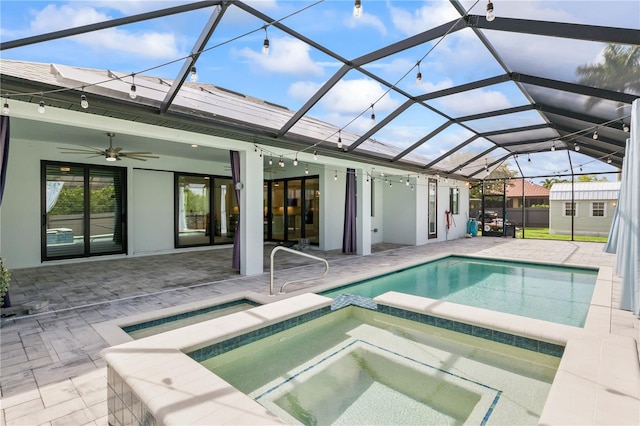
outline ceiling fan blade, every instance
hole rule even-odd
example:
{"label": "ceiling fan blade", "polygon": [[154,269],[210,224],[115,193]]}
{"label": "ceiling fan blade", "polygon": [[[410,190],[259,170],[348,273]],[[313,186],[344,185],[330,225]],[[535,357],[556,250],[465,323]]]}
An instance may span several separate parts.
{"label": "ceiling fan blade", "polygon": [[121,147],[115,147],[117,148],[113,148],[112,151],[113,152],[118,153],[124,149]]}
{"label": "ceiling fan blade", "polygon": [[151,152],[136,152],[124,151],[126,152],[121,152],[120,155],[153,155],[153,153]]}
{"label": "ceiling fan blade", "polygon": [[90,149],[82,149],[64,148],[60,148],[58,149],[65,150],[61,152],[64,153],[94,153],[103,152],[98,150],[93,149],[89,150]]}
{"label": "ceiling fan blade", "polygon": [[146,153],[128,152],[124,152],[126,153],[121,153],[118,155],[129,158],[138,157],[149,158],[153,158],[157,159],[160,158],[159,156],[151,155],[151,153]]}

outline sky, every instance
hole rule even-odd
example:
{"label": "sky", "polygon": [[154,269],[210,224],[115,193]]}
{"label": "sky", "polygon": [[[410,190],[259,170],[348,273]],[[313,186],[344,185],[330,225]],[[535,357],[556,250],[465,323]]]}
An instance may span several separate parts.
{"label": "sky", "polygon": [[[297,110],[343,65],[338,60],[280,31],[234,6],[230,6],[197,62],[198,80]],[[0,52],[3,58],[101,69],[173,79],[189,54],[204,25],[211,18],[212,8],[208,8]],[[344,58],[353,59],[436,26],[461,17],[448,1],[380,1],[362,0],[363,15],[355,19],[352,0],[299,1],[255,0],[246,3]],[[506,73],[469,28],[364,65],[364,70],[378,74],[401,90],[414,96]],[[0,39],[6,41],[179,5],[189,2],[144,0],[18,1],[1,0],[0,5]],[[575,66],[599,62],[602,57],[603,44],[508,33],[485,31],[487,38],[499,51],[509,53],[503,58],[512,70],[571,82],[575,81]],[[352,70],[310,110],[309,116],[344,128],[346,141],[351,133],[361,134],[371,127],[372,104],[377,121],[382,119],[407,99],[360,72]],[[640,2],[634,1],[593,1],[506,1],[494,0],[495,16],[634,28],[640,28]],[[460,94],[439,98],[428,103],[452,118],[484,111],[524,105],[527,99],[513,81]],[[445,122],[446,118],[419,106],[412,106],[372,138],[403,150]],[[470,130],[455,124],[417,149],[413,155],[429,160],[434,160],[471,136]],[[546,152],[530,155],[531,161],[519,161],[525,176],[564,172],[569,168],[566,154]],[[544,123],[538,114],[532,111],[494,120],[474,123],[474,130],[480,131]],[[603,162],[572,152],[573,165],[585,172],[606,172],[616,170]],[[488,140],[478,139],[460,151],[472,157],[492,145]],[[472,14],[485,15],[486,1],[464,1],[460,4]],[[500,149],[477,161],[475,167],[492,162],[507,152]],[[261,53],[264,37],[270,40],[269,55]],[[423,80],[419,85],[415,79],[418,61]]]}

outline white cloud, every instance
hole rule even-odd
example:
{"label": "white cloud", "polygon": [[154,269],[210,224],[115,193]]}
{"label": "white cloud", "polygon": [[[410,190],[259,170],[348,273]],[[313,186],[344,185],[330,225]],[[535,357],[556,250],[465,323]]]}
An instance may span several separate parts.
{"label": "white cloud", "polygon": [[417,34],[431,28],[461,17],[452,6],[447,2],[439,1],[432,4],[426,4],[412,12],[389,5],[389,10],[391,14],[391,18],[394,25],[398,30],[407,35],[412,35]]}
{"label": "white cloud", "polygon": [[317,83],[306,81],[301,81],[299,82],[295,82],[290,85],[287,94],[290,98],[304,102],[306,102],[321,86]]}
{"label": "white cloud", "polygon": [[425,76],[423,72],[423,78],[422,83],[420,86],[424,93],[429,93],[451,87],[453,87],[453,81],[447,78],[438,82],[432,82],[425,79]]}
{"label": "white cloud", "polygon": [[470,91],[458,95],[454,95],[438,99],[434,102],[442,106],[442,109],[450,115],[457,116],[461,116],[473,114],[483,111],[497,110],[513,106],[506,96],[502,93],[497,91],[483,89]]}
{"label": "white cloud", "polygon": [[[72,37],[77,42],[89,46],[97,50],[107,50],[115,52],[124,52],[133,53],[140,57],[145,57],[157,59],[170,59],[180,56],[176,43],[175,34],[167,32],[165,33],[153,31],[146,32],[142,31],[132,32],[116,28],[107,29]],[[71,27],[75,27],[113,19],[91,7],[81,6],[77,8],[70,5],[63,5],[59,7],[53,5],[49,5],[36,14],[31,23],[31,29],[36,33],[45,33]]]}
{"label": "white cloud", "polygon": [[374,112],[380,112],[391,111],[399,106],[399,102],[391,97],[390,94],[382,95],[387,91],[378,83],[368,79],[358,79],[354,80],[342,80],[335,85],[323,98],[320,103],[326,110],[340,113],[351,114],[358,114],[365,110],[375,102]]}
{"label": "white cloud", "polygon": [[371,14],[367,14],[366,10],[360,18],[356,18],[350,15],[350,17],[345,19],[345,26],[349,28],[367,27],[366,26],[372,27],[378,31],[382,35],[386,35],[387,31],[386,27],[382,21],[376,16]]}
{"label": "white cloud", "polygon": [[325,72],[320,65],[312,60],[309,54],[310,48],[308,45],[296,39],[289,37],[282,38],[270,38],[270,47],[268,55],[263,55],[261,51],[253,50],[249,48],[245,48],[235,51],[237,55],[246,59],[258,70],[265,70],[278,73],[300,75],[321,75]]}

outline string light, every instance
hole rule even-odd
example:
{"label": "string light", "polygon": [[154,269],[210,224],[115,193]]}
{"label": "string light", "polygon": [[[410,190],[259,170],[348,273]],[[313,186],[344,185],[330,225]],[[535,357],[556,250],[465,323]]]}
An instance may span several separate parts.
{"label": "string light", "polygon": [[595,140],[597,140],[599,135],[598,136],[598,132],[597,127],[594,131],[592,138]]}
{"label": "string light", "polygon": [[611,156],[609,155],[606,162],[608,163],[606,164],[611,164],[612,162]]}
{"label": "string light", "polygon": [[285,165],[285,163],[283,157],[283,156],[280,156],[279,162],[279,166],[282,167],[286,166]]}
{"label": "string light", "polygon": [[531,163],[530,153],[529,155],[528,153],[528,162]]}
{"label": "string light", "polygon": [[574,146],[575,151],[578,152],[580,151],[580,147],[578,143],[576,142]]}
{"label": "string light", "polygon": [[338,134],[337,147],[338,149],[342,149],[343,145],[341,137],[341,132],[339,129]]}
{"label": "string light", "polygon": [[486,8],[486,17],[487,21],[492,22],[495,18],[493,3],[490,1],[488,1]]}
{"label": "string light", "polygon": [[354,4],[353,15],[354,17],[358,18],[362,16],[362,7],[361,0],[355,0]]}
{"label": "string light", "polygon": [[372,110],[371,117],[371,125],[375,125],[376,121],[374,110],[374,104],[372,104],[371,107],[371,112]]}
{"label": "string light", "polygon": [[2,112],[4,116],[9,116],[10,111],[8,102],[8,98],[7,98],[4,103]]}
{"label": "string light", "polygon": [[297,154],[293,162],[293,165],[295,166],[299,165],[298,164]]}
{"label": "string light", "polygon": [[262,51],[263,55],[268,55],[269,53],[269,47],[270,45],[267,32],[267,26],[264,27],[265,33],[265,39],[264,39]]}
{"label": "string light", "polygon": [[137,91],[135,83],[135,74],[132,74],[132,85],[131,85],[129,93],[129,97],[132,99],[136,99],[137,95]]}
{"label": "string light", "polygon": [[305,175],[308,175],[309,173],[308,165],[306,166],[305,167]]}
{"label": "string light", "polygon": [[41,100],[38,107],[38,112],[42,114],[46,113],[45,112],[45,104],[44,100]]}
{"label": "string light", "polygon": [[622,126],[622,128],[624,132],[628,132],[630,131],[630,127],[625,123],[623,123]]}
{"label": "string light", "polygon": [[195,66],[191,66],[190,71],[190,80],[191,82],[195,82],[198,80],[198,76],[196,67]]}
{"label": "string light", "polygon": [[416,84],[420,86],[422,83],[422,74],[420,70],[420,61],[417,62],[418,71],[416,75]]}
{"label": "string light", "polygon": [[551,152],[552,151],[553,153],[556,149],[555,146],[555,142],[552,142]]}
{"label": "string light", "polygon": [[[87,97],[83,92],[81,95],[80,100],[81,98],[80,104],[83,109],[87,109],[89,106],[88,99],[87,101]],[[84,91],[84,88],[83,89]]]}
{"label": "string light", "polygon": [[334,181],[337,181],[338,179],[337,171],[336,169],[334,176]]}
{"label": "string light", "polygon": [[272,166],[273,164],[272,157],[270,157],[268,161],[269,166]]}
{"label": "string light", "polygon": [[314,150],[313,155],[313,159],[316,160],[318,159],[317,155],[317,151]]}

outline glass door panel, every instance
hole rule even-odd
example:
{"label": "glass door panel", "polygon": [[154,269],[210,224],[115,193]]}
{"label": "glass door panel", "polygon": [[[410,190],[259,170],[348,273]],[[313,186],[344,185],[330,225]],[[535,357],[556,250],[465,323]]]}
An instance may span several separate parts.
{"label": "glass door panel", "polygon": [[284,181],[280,180],[272,181],[271,188],[271,238],[274,240],[285,241],[285,194]]}
{"label": "glass door panel", "polygon": [[287,224],[287,241],[296,241],[300,239],[302,235],[302,190],[301,188],[302,184],[301,180],[289,180],[287,183],[287,212],[286,216]]}
{"label": "glass door panel", "polygon": [[429,179],[428,182],[428,239],[437,238],[437,179]]}
{"label": "glass door panel", "polygon": [[215,243],[233,243],[234,237],[239,215],[239,211],[236,200],[235,192],[232,179],[224,178],[214,178],[214,191],[213,210],[214,212],[212,220],[211,227],[214,231],[213,239]]}
{"label": "glass door panel", "polygon": [[206,245],[210,243],[210,178],[207,176],[184,176],[178,175],[178,207],[177,211],[178,215],[178,239],[177,246]]}
{"label": "glass door panel", "polygon": [[122,170],[100,169],[90,169],[89,174],[89,203],[90,207],[89,218],[89,248],[91,254],[123,252],[123,199]]}
{"label": "glass door panel", "polygon": [[84,254],[85,214],[85,182],[84,167],[67,165],[50,164],[45,167],[45,178],[43,196],[43,203],[44,247],[43,260],[55,258],[80,256]]}
{"label": "glass door panel", "polygon": [[311,244],[319,244],[319,199],[320,195],[319,188],[319,179],[315,178],[310,179],[305,179],[305,186],[304,201],[305,205],[304,218],[304,229],[305,233],[304,238],[308,239]]}

